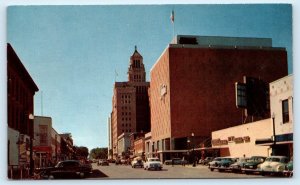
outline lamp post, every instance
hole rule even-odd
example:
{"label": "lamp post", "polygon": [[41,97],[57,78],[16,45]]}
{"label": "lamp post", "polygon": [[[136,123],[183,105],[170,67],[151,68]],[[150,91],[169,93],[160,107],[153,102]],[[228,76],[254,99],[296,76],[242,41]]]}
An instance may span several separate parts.
{"label": "lamp post", "polygon": [[30,123],[30,128],[32,129],[30,133],[30,167],[29,172],[30,176],[33,176],[34,160],[33,162],[33,140],[34,134],[33,136],[34,131],[34,127],[33,123],[34,119],[34,115],[33,114],[29,114],[29,118],[28,116]]}
{"label": "lamp post", "polygon": [[188,159],[188,165],[190,161],[190,152],[189,154],[190,146],[190,139],[188,136],[187,141],[187,145],[188,151],[187,149],[188,153],[187,151]]}
{"label": "lamp post", "polygon": [[192,152],[193,166],[194,168],[196,166],[196,162],[194,152],[195,145],[194,144],[194,133],[191,133],[192,139],[192,144],[193,148]]}
{"label": "lamp post", "polygon": [[276,140],[275,127],[275,113],[272,114],[273,129],[273,145],[272,154],[275,155]]}

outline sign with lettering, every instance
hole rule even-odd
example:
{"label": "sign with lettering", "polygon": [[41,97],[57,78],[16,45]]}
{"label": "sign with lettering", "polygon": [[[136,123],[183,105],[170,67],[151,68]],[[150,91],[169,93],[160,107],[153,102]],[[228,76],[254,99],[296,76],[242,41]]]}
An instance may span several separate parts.
{"label": "sign with lettering", "polygon": [[224,139],[226,140],[221,140],[220,138],[216,139],[214,139],[211,141],[213,146],[228,145],[228,142],[242,143],[246,142],[250,142],[250,138],[249,136],[237,137],[231,136],[227,138],[229,139],[228,140]]}

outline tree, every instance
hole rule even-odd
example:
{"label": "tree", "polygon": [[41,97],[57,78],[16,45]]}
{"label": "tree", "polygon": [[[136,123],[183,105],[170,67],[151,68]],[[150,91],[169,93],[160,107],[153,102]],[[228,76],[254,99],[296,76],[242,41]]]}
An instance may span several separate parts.
{"label": "tree", "polygon": [[95,148],[91,150],[90,153],[90,157],[96,159],[107,159],[108,148]]}
{"label": "tree", "polygon": [[88,157],[89,153],[89,151],[87,147],[81,146],[80,147],[74,146],[75,152],[75,156],[78,158],[84,158],[86,159]]}

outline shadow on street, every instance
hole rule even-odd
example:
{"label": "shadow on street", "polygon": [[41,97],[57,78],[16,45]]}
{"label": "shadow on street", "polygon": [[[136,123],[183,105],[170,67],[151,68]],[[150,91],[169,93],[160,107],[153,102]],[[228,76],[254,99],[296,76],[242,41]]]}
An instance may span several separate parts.
{"label": "shadow on street", "polygon": [[100,171],[101,170],[95,169],[97,170],[92,170],[92,174],[90,174],[89,178],[94,178],[105,177],[109,177],[107,175]]}

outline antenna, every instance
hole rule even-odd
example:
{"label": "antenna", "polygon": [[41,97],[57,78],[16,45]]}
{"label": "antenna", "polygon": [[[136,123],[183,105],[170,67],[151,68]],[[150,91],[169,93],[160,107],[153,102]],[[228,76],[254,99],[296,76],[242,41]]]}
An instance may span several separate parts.
{"label": "antenna", "polygon": [[41,91],[41,116],[43,116],[43,91]]}

